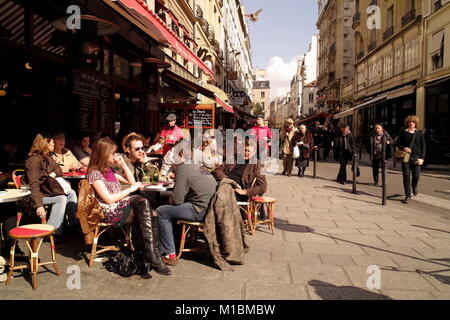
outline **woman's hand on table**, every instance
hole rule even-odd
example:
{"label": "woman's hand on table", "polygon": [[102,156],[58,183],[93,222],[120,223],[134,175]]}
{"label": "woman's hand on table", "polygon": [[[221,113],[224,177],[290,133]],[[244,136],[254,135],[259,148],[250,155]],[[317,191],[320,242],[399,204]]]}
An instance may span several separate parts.
{"label": "woman's hand on table", "polygon": [[75,162],[74,164],[73,162],[72,169],[77,170],[81,169],[83,166],[81,163],[77,162]]}
{"label": "woman's hand on table", "polygon": [[130,193],[137,191],[141,186],[142,188],[142,183],[138,182],[133,184],[129,187]]}

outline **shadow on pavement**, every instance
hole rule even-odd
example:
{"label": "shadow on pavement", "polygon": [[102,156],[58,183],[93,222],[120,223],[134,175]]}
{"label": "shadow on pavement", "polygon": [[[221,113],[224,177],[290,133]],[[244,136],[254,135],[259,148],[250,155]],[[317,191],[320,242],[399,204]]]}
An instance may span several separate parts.
{"label": "shadow on pavement", "polygon": [[445,233],[449,233],[450,235],[450,231],[447,231],[433,228],[422,226],[416,225],[412,225],[412,226],[421,228],[430,230],[437,231]]}
{"label": "shadow on pavement", "polygon": [[310,227],[308,227],[303,225],[291,224],[287,224],[287,220],[283,220],[281,219],[275,218],[275,226],[277,229],[289,232],[303,233],[307,233],[315,231]]}
{"label": "shadow on pavement", "polygon": [[375,293],[370,291],[355,287],[351,286],[338,286],[325,282],[317,280],[311,280],[307,283],[315,288],[315,293],[319,296],[324,300],[393,300],[393,299],[385,295]]}
{"label": "shadow on pavement", "polygon": [[[410,273],[414,273],[432,276],[433,277],[437,280],[446,285],[450,285],[450,276],[443,275],[439,274],[438,273],[450,271],[450,269],[439,270],[433,271],[425,271],[417,269],[413,270],[401,270],[395,267],[385,267],[383,268],[379,268],[382,270],[386,270],[400,272]],[[434,259],[432,260],[436,260],[438,259]],[[447,259],[443,259],[441,260],[445,260]]]}

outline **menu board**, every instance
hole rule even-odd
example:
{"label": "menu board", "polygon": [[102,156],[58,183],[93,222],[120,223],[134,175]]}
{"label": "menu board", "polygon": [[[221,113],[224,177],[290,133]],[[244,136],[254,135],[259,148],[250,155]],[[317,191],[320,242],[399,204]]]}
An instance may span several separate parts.
{"label": "menu board", "polygon": [[199,125],[196,123],[201,123],[201,127],[204,128],[214,128],[214,114],[213,109],[199,108],[195,108],[197,109],[187,109],[188,111],[188,127],[196,127]]}
{"label": "menu board", "polygon": [[160,108],[159,111],[160,124],[163,126],[167,124],[167,120],[166,119],[168,115],[172,113],[176,115],[176,125],[180,127],[185,127],[185,108],[183,107],[174,108],[176,107],[170,107],[172,108]]}
{"label": "menu board", "polygon": [[97,99],[92,97],[86,96],[80,96],[80,130],[82,131],[86,131],[90,130],[95,127],[96,121],[97,103]]}
{"label": "menu board", "polygon": [[102,133],[110,133],[112,128],[114,105],[114,96],[113,87],[111,81],[101,79],[99,82],[99,117],[100,121],[99,124],[100,128],[99,128]]}
{"label": "menu board", "polygon": [[99,98],[99,90],[98,77],[91,73],[85,72],[78,70],[74,70],[73,77],[73,92],[76,94],[97,98]]}

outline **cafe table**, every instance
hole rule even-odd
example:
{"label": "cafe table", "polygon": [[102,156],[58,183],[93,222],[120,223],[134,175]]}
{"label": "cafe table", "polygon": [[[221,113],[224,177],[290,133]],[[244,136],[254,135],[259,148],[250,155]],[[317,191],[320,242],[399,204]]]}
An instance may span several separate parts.
{"label": "cafe table", "polygon": [[166,193],[165,197],[166,196],[172,192],[174,188],[174,183],[162,182],[161,181],[157,184],[159,185],[145,184],[139,188],[140,191],[145,194],[146,193],[150,193],[148,194],[154,193],[156,202],[158,206],[161,205],[161,197],[163,193]]}
{"label": "cafe table", "polygon": [[64,179],[77,180],[85,179],[86,177],[86,173],[77,173],[79,172],[72,173],[68,172],[64,172],[63,171],[62,176]]}
{"label": "cafe table", "polygon": [[1,190],[0,193],[0,203],[16,202],[17,201],[24,199],[30,195],[31,195],[31,191],[25,191],[25,192],[20,189],[7,189],[5,190]]}

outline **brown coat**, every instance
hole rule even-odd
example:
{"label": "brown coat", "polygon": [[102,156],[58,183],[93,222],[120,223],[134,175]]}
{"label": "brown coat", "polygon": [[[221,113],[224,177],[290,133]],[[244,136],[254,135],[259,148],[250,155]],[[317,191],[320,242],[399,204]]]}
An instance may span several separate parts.
{"label": "brown coat", "polygon": [[31,198],[33,203],[33,207],[36,209],[43,206],[43,202],[42,198],[48,196],[53,196],[49,194],[42,190],[42,185],[47,177],[53,172],[55,172],[57,177],[62,176],[62,171],[60,166],[56,163],[52,157],[48,156],[43,156],[38,154],[34,154],[26,159],[25,164],[26,172],[26,176],[29,186],[31,193]]}
{"label": "brown coat", "polygon": [[229,271],[233,270],[229,263],[238,264],[243,264],[245,251],[248,247],[245,242],[244,229],[240,211],[236,201],[234,189],[237,183],[229,179],[223,179],[220,184],[217,191],[211,200],[205,219],[204,233],[211,251],[214,260],[221,270],[225,271]]}
{"label": "brown coat", "polygon": [[293,153],[293,147],[291,143],[292,140],[294,136],[298,131],[297,127],[293,127],[291,132],[289,133],[288,134],[285,127],[283,127],[280,133],[281,144],[281,148],[283,155],[289,155]]}
{"label": "brown coat", "polygon": [[[262,173],[262,165],[258,160],[258,164],[248,164],[244,170],[241,180],[242,183],[241,188],[247,190],[247,195],[248,197],[263,195],[267,190],[267,184],[265,176]],[[217,180],[221,180],[228,177],[226,176],[232,171],[236,164],[224,164],[216,169],[214,172],[214,176],[215,176]],[[253,182],[256,177],[256,183],[252,186]]]}
{"label": "brown coat", "polygon": [[308,131],[305,132],[305,135],[302,135],[299,130],[294,136],[291,142],[293,147],[299,142],[303,142],[304,144],[309,146],[309,148],[299,145],[300,151],[300,158],[305,159],[309,159],[311,155],[311,153],[314,147],[314,142],[312,134]]}
{"label": "brown coat", "polygon": [[88,180],[85,179],[79,182],[79,188],[78,203],[77,218],[79,219],[80,223],[84,236],[85,244],[87,245],[93,243],[94,231],[97,225],[105,218],[101,207],[95,196],[95,192],[91,185],[89,184]]}

